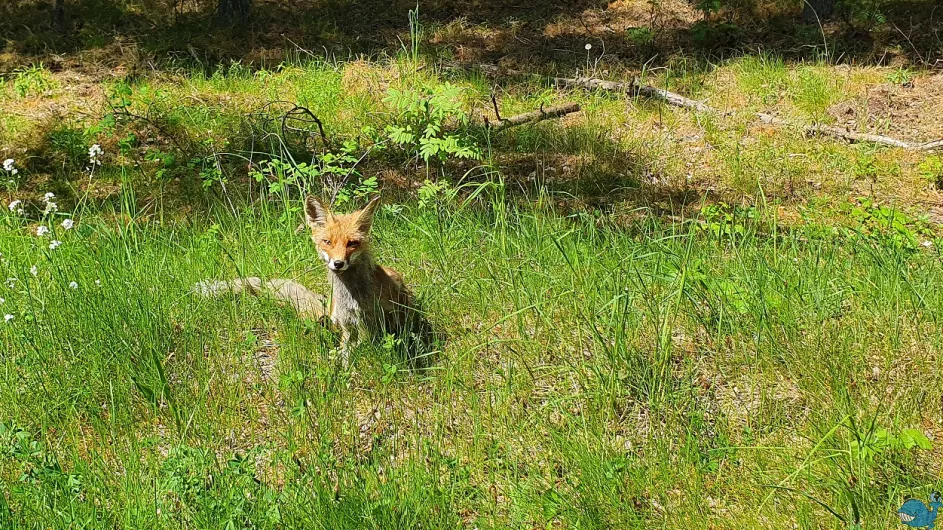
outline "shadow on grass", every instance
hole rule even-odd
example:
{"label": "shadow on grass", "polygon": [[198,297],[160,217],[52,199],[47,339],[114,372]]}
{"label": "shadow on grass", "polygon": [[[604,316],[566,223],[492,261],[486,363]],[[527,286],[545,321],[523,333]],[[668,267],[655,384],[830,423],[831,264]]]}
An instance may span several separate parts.
{"label": "shadow on grass", "polygon": [[[469,2],[434,0],[421,4],[425,51],[437,58],[461,63],[496,62],[539,71],[571,71],[599,60],[637,69],[646,64],[659,64],[676,55],[715,58],[731,57],[760,49],[783,56],[786,60],[829,59],[860,63],[885,63],[896,58],[918,65],[931,65],[943,60],[943,44],[939,20],[943,15],[936,1],[904,1],[885,4],[881,14],[887,21],[866,29],[840,21],[820,26],[803,23],[798,11],[768,15],[727,14],[708,22],[691,4],[681,1],[656,9],[643,2],[607,2],[599,0],[551,0],[535,3],[488,0]],[[107,49],[117,44],[137,46],[147,57],[210,68],[231,61],[245,61],[272,67],[293,54],[344,58],[355,54],[398,53],[409,38],[408,11],[417,5],[407,1],[308,0],[296,2],[256,0],[251,20],[243,27],[222,27],[214,23],[211,6],[181,12],[159,4],[149,9],[115,0],[91,0],[68,5],[64,32],[57,29],[50,4],[20,1],[0,8],[0,32],[5,36],[7,50],[20,55],[13,61],[26,62],[54,53]],[[589,54],[584,50],[587,42],[595,47]]]}

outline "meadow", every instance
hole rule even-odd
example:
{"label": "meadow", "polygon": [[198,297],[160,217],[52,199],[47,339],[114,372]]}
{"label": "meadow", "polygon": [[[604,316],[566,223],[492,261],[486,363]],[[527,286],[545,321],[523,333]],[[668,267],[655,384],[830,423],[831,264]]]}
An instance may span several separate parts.
{"label": "meadow", "polygon": [[[694,112],[620,94],[561,89],[544,77],[459,68],[419,46],[469,29],[459,24],[415,32],[395,53],[339,59],[302,50],[273,64],[232,62],[211,68],[172,62],[145,73],[50,68],[37,62],[6,74],[0,87],[0,158],[7,159],[0,226],[0,475],[0,527],[20,529],[312,528],[897,528],[900,504],[943,489],[943,304],[939,196],[943,167],[938,154],[845,142],[757,124],[754,112],[773,112],[799,123],[868,123],[885,133],[929,141],[939,126],[932,112],[943,86],[940,74],[902,65],[842,65],[829,56],[795,62],[765,51],[714,62],[680,55],[660,68],[636,72],[645,82],[709,101],[725,115]],[[350,368],[337,362],[337,333],[263,297],[202,298],[191,289],[198,281],[239,277],[290,278],[327,293],[326,273],[302,224],[301,200],[307,192],[333,199],[339,210],[355,209],[377,192],[384,198],[374,229],[377,260],[402,272],[447,342],[428,368],[412,369],[389,338],[358,348]],[[572,100],[582,112],[496,133],[483,123],[497,105],[504,116]],[[589,48],[582,72],[603,75]],[[634,73],[614,67],[604,75],[620,80]]]}

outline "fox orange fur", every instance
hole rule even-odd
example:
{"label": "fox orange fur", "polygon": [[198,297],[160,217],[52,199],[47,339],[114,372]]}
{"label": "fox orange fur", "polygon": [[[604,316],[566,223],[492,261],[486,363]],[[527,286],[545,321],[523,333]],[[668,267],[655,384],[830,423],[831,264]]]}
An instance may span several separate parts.
{"label": "fox orange fur", "polygon": [[279,300],[290,303],[302,317],[317,319],[329,315],[332,322],[340,331],[343,362],[347,364],[350,350],[365,339],[371,339],[382,333],[390,333],[408,339],[418,339],[426,346],[433,335],[426,321],[416,307],[414,298],[399,272],[376,264],[371,247],[370,229],[379,203],[379,197],[373,199],[363,209],[344,215],[335,214],[314,197],[308,196],[305,202],[306,221],[319,256],[326,264],[332,291],[329,305],[325,304],[324,297],[293,281],[278,279],[265,282],[255,277],[222,282],[200,282],[195,289],[205,295],[215,295],[224,292],[248,292],[255,295],[267,293]]}

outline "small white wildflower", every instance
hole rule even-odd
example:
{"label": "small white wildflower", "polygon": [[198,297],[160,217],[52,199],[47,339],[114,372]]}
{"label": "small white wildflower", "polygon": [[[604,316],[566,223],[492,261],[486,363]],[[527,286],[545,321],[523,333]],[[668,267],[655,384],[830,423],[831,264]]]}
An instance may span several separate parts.
{"label": "small white wildflower", "polygon": [[592,44],[590,43],[586,43],[584,48],[588,51],[592,49]]}
{"label": "small white wildflower", "polygon": [[95,144],[89,148],[88,152],[89,156],[89,160],[92,165],[101,165],[101,161],[99,160],[99,156],[103,154],[103,152],[99,144]]}
{"label": "small white wildflower", "polygon": [[47,202],[44,210],[44,214],[56,213],[55,212],[59,210],[58,209],[57,204],[53,202]]}
{"label": "small white wildflower", "polygon": [[38,275],[38,269],[36,265],[32,265],[34,266],[31,266],[30,271],[31,275],[35,277],[36,276]]}
{"label": "small white wildflower", "polygon": [[46,192],[43,197],[43,201],[48,203],[49,202],[54,198],[55,198],[55,194],[51,192]]}
{"label": "small white wildflower", "polygon": [[70,218],[66,218],[61,224],[61,225],[65,230],[69,230],[70,229],[74,226],[74,221]]}
{"label": "small white wildflower", "polygon": [[5,282],[8,288],[13,289],[17,280],[17,278],[7,278],[6,282]]}
{"label": "small white wildflower", "polygon": [[101,281],[98,279],[97,278],[94,282],[96,286],[100,286],[101,285]]}
{"label": "small white wildflower", "polygon": [[3,163],[3,169],[8,172],[11,172],[14,168],[15,161],[12,159],[5,159]]}
{"label": "small white wildflower", "polygon": [[5,314],[4,319],[5,322],[8,322],[14,319],[14,316],[11,314]]}
{"label": "small white wildflower", "polygon": [[929,248],[933,246],[933,244],[931,241],[927,240],[926,239],[923,243],[922,241],[922,246],[926,248]]}
{"label": "small white wildflower", "polygon": [[10,202],[8,206],[8,207],[11,212],[20,209],[20,205],[22,204],[22,200],[15,200],[11,202]]}
{"label": "small white wildflower", "polygon": [[62,242],[58,240],[52,240],[49,245],[49,250],[54,250],[60,246],[61,246]]}
{"label": "small white wildflower", "polygon": [[40,237],[41,237],[49,233],[49,229],[45,226],[44,225],[40,225],[36,230],[36,235]]}
{"label": "small white wildflower", "polygon": [[71,281],[68,286],[69,286],[70,289],[74,289],[73,290],[78,288],[78,283],[74,281]]}

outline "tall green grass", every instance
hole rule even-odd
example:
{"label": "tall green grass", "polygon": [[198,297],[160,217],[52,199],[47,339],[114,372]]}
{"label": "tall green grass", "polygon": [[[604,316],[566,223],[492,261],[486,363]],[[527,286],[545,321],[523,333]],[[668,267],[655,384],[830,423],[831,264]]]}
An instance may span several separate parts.
{"label": "tall green grass", "polygon": [[[249,275],[292,278],[324,291],[325,276],[305,234],[296,234],[278,207],[264,201],[242,205],[237,216],[222,205],[197,219],[160,223],[143,221],[127,200],[123,217],[85,211],[73,229],[38,238],[9,216],[0,235],[4,277],[18,279],[1,287],[2,312],[14,317],[0,327],[0,481],[0,520],[5,528],[650,528],[896,527],[895,509],[905,496],[924,497],[941,486],[938,439],[927,450],[906,441],[913,431],[934,432],[943,385],[940,369],[943,266],[936,252],[907,250],[881,238],[785,230],[764,212],[671,223],[649,217],[621,226],[608,217],[556,211],[545,194],[526,202],[506,200],[495,185],[492,200],[386,208],[375,225],[379,262],[402,271],[449,342],[432,368],[414,372],[381,344],[361,347],[350,370],[342,370],[332,353],[337,337],[316,323],[302,321],[270,300],[239,296],[210,301],[190,293],[196,280]],[[50,236],[64,243],[49,251]]]}

